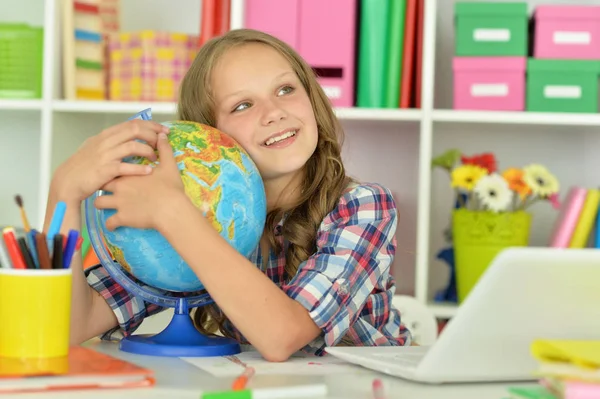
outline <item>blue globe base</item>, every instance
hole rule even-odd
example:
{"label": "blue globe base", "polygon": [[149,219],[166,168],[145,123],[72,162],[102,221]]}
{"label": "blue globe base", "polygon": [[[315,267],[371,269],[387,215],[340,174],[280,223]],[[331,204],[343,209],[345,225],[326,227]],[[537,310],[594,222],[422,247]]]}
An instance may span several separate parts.
{"label": "blue globe base", "polygon": [[208,337],[199,332],[194,326],[188,312],[187,304],[184,298],[179,298],[173,317],[168,326],[161,332],[155,335],[133,335],[122,340],[120,344],[120,349],[126,352],[145,355],[172,357],[204,357],[234,355],[242,352],[239,343],[232,339],[221,337]]}

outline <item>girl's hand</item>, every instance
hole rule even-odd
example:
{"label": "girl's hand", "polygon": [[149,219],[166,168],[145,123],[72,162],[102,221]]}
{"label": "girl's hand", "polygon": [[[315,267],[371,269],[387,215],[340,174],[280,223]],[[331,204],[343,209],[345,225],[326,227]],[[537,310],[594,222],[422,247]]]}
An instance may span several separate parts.
{"label": "girl's hand", "polygon": [[[155,161],[156,157],[154,150],[156,146],[158,132],[168,133],[168,128],[156,122],[136,119],[113,126],[86,140],[76,153],[58,168],[52,183],[55,190],[60,193],[63,200],[69,200],[81,202],[112,180],[120,176],[141,175],[146,175],[152,172],[152,168],[147,165],[137,165],[123,162],[124,158],[131,156],[140,156]],[[142,139],[145,143],[134,141]]]}
{"label": "girl's hand", "polygon": [[145,176],[133,176],[121,177],[106,184],[102,189],[112,193],[112,195],[103,195],[95,199],[95,206],[99,209],[113,209],[117,212],[106,220],[106,226],[109,230],[113,230],[120,226],[125,226],[143,229],[156,229],[164,206],[169,206],[178,202],[173,200],[186,195],[178,166],[172,149],[165,134],[161,133],[158,137],[157,145],[159,162],[152,174]]}

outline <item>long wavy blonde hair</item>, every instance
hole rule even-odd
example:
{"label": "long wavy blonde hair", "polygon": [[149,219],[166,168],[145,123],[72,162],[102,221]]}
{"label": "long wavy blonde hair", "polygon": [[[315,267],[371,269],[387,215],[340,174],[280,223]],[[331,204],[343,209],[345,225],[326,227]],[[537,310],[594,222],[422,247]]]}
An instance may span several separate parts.
{"label": "long wavy blonde hair", "polygon": [[[309,96],[316,119],[318,131],[318,143],[315,151],[304,167],[304,178],[301,183],[301,193],[296,202],[287,208],[277,208],[268,212],[264,233],[270,245],[278,254],[283,249],[274,235],[274,227],[286,216],[281,232],[284,238],[289,244],[286,254],[286,263],[285,267],[286,279],[290,279],[295,275],[300,264],[309,258],[316,250],[316,233],[322,221],[328,213],[332,211],[350,180],[347,176],[341,157],[341,147],[343,140],[343,131],[341,125],[335,115],[329,100],[320,86],[312,69],[292,48],[282,41],[268,34],[258,31],[246,29],[231,30],[222,36],[213,39],[202,46],[181,84],[178,112],[179,119],[193,121],[216,127],[214,107],[214,98],[211,93],[210,80],[212,71],[222,55],[232,48],[251,43],[259,43],[273,48],[289,62]],[[194,319],[195,325],[201,332],[211,335],[220,331],[224,336],[233,336],[224,325],[227,319],[217,306],[210,305],[195,309]]]}

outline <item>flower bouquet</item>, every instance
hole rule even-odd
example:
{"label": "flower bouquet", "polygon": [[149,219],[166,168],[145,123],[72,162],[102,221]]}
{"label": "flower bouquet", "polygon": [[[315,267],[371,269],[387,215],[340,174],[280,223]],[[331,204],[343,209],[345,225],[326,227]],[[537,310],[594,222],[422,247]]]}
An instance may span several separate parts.
{"label": "flower bouquet", "polygon": [[[455,280],[458,302],[462,302],[496,255],[505,248],[513,246],[528,246],[532,214],[526,211],[536,202],[547,201],[557,210],[560,206],[558,199],[559,183],[556,177],[541,164],[531,164],[522,168],[510,167],[499,173],[496,158],[493,153],[485,153],[472,156],[466,156],[456,149],[452,149],[433,159],[432,166],[445,170],[449,173],[450,187],[454,190],[455,196],[451,227],[446,232],[446,239],[453,244],[451,249],[445,249],[446,253],[442,259],[448,259],[447,251],[453,250],[453,263],[449,265],[454,268]],[[448,286],[445,301],[453,299],[448,291],[454,288]]]}

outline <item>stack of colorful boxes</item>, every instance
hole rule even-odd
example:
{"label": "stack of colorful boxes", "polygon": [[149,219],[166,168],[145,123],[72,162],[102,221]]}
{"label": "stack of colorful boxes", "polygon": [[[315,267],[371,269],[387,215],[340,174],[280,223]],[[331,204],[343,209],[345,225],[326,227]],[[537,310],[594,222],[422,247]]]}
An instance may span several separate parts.
{"label": "stack of colorful boxes", "polygon": [[528,44],[528,18],[527,3],[459,2],[455,4],[455,57],[453,61],[454,79],[454,109],[523,111],[525,107],[525,85]]}
{"label": "stack of colorful boxes", "polygon": [[527,96],[526,107],[528,111],[555,112],[577,112],[594,113],[598,112],[598,78],[600,74],[600,6],[547,5],[537,7],[534,14],[534,23],[533,58],[528,60]]}
{"label": "stack of colorful boxes", "polygon": [[453,62],[454,78],[454,109],[553,112],[598,112],[598,78],[600,74],[600,6],[542,5],[536,7],[530,22],[526,2],[515,3],[485,2],[458,2],[455,6],[456,52]]}
{"label": "stack of colorful boxes", "polygon": [[177,101],[180,83],[191,64],[198,50],[198,36],[179,33],[147,31],[111,35],[109,40],[110,80],[109,100],[134,101],[147,101],[170,102]]}

